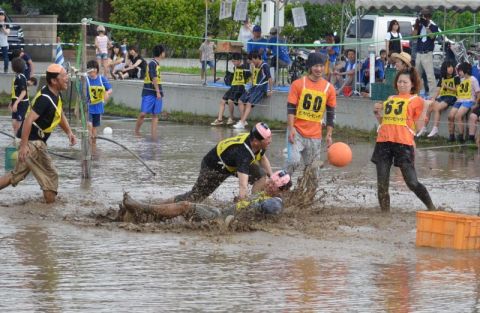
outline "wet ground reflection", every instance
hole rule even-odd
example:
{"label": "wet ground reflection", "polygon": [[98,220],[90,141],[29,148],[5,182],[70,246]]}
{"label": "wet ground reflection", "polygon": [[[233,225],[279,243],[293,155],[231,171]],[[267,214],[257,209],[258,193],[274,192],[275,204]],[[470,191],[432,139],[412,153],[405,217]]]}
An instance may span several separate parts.
{"label": "wet ground reflection", "polygon": [[[132,136],[133,122],[105,121],[105,125],[114,128],[113,139],[118,140],[139,154],[159,174],[154,177],[122,149],[111,144],[99,141],[90,181],[81,181],[79,162],[54,159],[60,173],[61,189],[58,203],[50,207],[37,203],[41,196],[39,188],[32,177],[16,187],[0,191],[0,311],[24,312],[161,312],[166,311],[193,312],[480,312],[480,253],[413,247],[414,225],[407,230],[407,242],[400,244],[370,242],[365,247],[355,234],[366,233],[374,238],[378,226],[366,220],[364,225],[341,225],[337,231],[344,237],[319,239],[293,234],[261,232],[220,236],[194,233],[134,233],[115,228],[95,228],[69,224],[62,220],[65,215],[85,216],[92,211],[102,211],[116,207],[125,189],[138,197],[167,197],[189,188],[196,178],[201,158],[221,138],[233,134],[232,130],[201,126],[191,126],[161,123],[158,141],[151,140],[148,136],[137,138]],[[417,166],[420,179],[427,185],[435,202],[466,213],[478,212],[479,194],[480,160],[477,152],[420,150],[417,154]],[[374,212],[376,208],[375,170],[368,160],[372,151],[372,144],[353,143],[354,162],[344,170],[327,166],[323,171],[322,188],[327,191],[326,206],[344,208],[355,207]],[[393,170],[392,175],[392,210],[405,212],[394,216],[402,219],[423,206],[404,185],[400,172]],[[283,164],[284,133],[276,132],[270,154],[274,166],[279,167]],[[233,198],[237,181],[231,179],[212,196],[218,200],[227,201]],[[48,146],[56,152],[75,154],[62,136],[54,135]],[[1,119],[1,129],[9,128],[9,119]],[[3,148],[10,141],[0,137],[0,144]]]}

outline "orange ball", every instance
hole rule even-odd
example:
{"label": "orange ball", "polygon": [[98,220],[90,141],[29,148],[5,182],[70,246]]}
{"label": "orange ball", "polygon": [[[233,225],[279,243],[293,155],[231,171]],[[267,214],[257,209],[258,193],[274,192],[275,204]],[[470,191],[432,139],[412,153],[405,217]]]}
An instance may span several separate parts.
{"label": "orange ball", "polygon": [[329,163],[337,167],[342,167],[346,166],[351,163],[352,159],[352,152],[350,148],[346,143],[341,142],[337,142],[333,144],[328,148],[327,155]]}

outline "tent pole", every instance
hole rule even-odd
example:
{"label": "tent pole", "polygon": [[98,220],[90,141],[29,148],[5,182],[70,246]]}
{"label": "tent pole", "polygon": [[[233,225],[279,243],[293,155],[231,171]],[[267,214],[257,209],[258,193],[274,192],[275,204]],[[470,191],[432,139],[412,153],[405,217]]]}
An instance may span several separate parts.
{"label": "tent pole", "polygon": [[[447,14],[446,7],[444,7],[444,16],[443,31],[446,31],[447,29],[446,21],[447,17]],[[445,41],[446,36],[444,34],[443,37],[442,35],[443,39],[442,47],[444,54],[445,59],[446,57],[446,48],[445,50],[446,44],[446,39]]]}

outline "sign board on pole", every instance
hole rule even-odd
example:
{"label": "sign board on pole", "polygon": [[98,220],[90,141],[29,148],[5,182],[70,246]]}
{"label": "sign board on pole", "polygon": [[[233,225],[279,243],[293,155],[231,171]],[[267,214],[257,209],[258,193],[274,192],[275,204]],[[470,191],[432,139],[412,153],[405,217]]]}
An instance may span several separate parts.
{"label": "sign board on pole", "polygon": [[307,26],[307,22],[305,12],[303,7],[296,7],[292,9],[292,13],[295,27],[302,27]]}
{"label": "sign board on pole", "polygon": [[236,4],[234,15],[234,20],[237,21],[243,21],[247,19],[248,7],[248,0],[238,0]]}
{"label": "sign board on pole", "polygon": [[232,1],[234,0],[225,0],[221,2],[219,19],[221,20],[222,19],[228,18],[232,16]]}

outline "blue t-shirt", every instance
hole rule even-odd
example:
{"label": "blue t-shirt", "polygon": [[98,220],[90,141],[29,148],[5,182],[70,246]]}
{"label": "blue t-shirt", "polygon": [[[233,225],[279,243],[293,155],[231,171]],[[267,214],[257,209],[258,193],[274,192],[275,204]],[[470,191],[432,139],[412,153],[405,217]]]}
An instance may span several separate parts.
{"label": "blue t-shirt", "polygon": [[31,61],[31,57],[28,54],[24,53],[22,57],[22,58],[25,62],[25,67],[24,74],[27,80],[29,80],[31,76],[31,68],[29,64],[29,61]]}
{"label": "blue t-shirt", "polygon": [[479,64],[472,66],[472,76],[474,76],[480,83],[480,64]]}
{"label": "blue t-shirt", "polygon": [[[327,47],[325,47],[320,50],[320,53],[326,54],[328,57],[331,64],[335,63],[336,61],[337,56],[340,54],[340,47],[338,46],[329,46]],[[329,47],[334,48],[333,49],[335,53],[333,54],[328,54],[327,48],[331,48]]]}
{"label": "blue t-shirt", "polygon": [[[279,59],[288,64],[289,65],[291,64],[291,60],[288,51],[288,47],[282,45],[278,46],[274,45],[269,45],[268,47],[272,52],[272,56],[276,58],[277,48],[278,50]],[[284,43],[286,42],[282,39],[281,38],[278,42],[278,37],[271,37],[268,42],[269,44],[276,43]]]}
{"label": "blue t-shirt", "polygon": [[[250,39],[247,43],[247,52],[249,53],[251,52],[258,51],[263,48],[262,60],[267,61],[267,56],[266,52],[268,44],[267,40],[265,38],[261,38],[258,40]],[[253,44],[250,42],[258,42],[262,44]]]}
{"label": "blue t-shirt", "polygon": [[87,92],[88,112],[91,114],[104,114],[104,103],[103,99],[99,103],[91,104],[92,99],[90,93],[93,96],[97,95],[98,91],[94,87],[105,87],[105,92],[111,89],[111,86],[107,78],[101,75],[96,75],[98,76],[94,79],[87,76]]}

